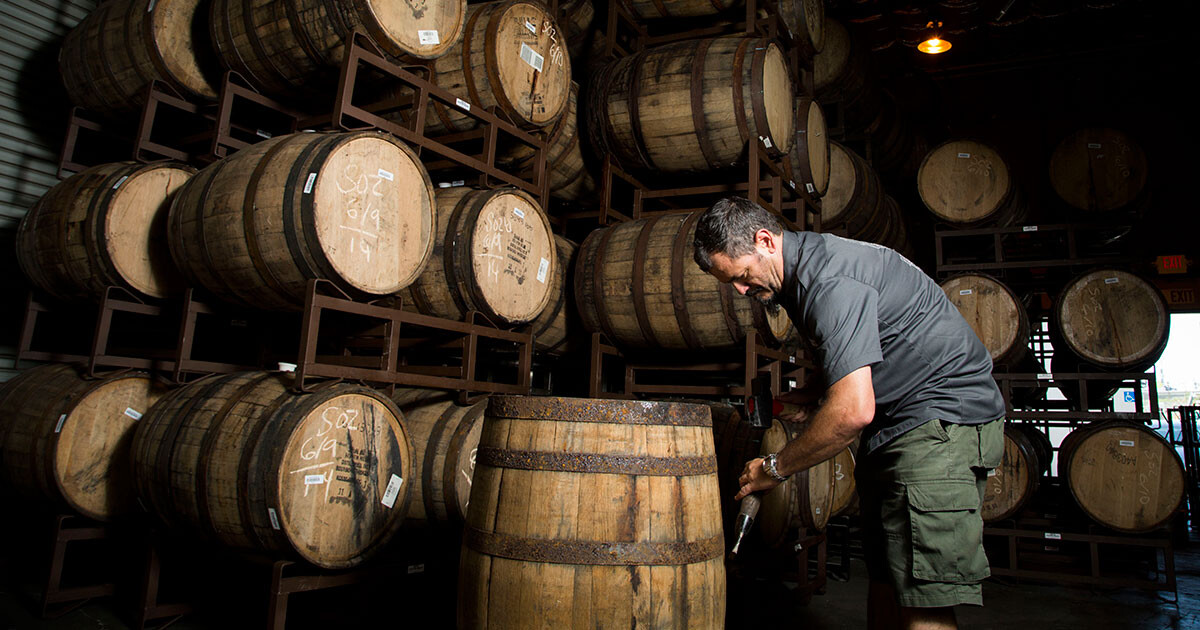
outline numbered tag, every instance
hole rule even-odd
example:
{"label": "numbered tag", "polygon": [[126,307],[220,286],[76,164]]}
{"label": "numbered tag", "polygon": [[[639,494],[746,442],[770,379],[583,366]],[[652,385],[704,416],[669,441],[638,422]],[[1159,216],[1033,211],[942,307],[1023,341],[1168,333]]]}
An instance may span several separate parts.
{"label": "numbered tag", "polygon": [[1030,225],[1032,226],[1023,226],[1023,232],[1037,232],[1038,230],[1038,226],[1034,225]]}
{"label": "numbered tag", "polygon": [[959,291],[959,295],[961,296],[972,295],[974,290],[970,289],[965,289]]}
{"label": "numbered tag", "polygon": [[112,190],[116,190],[120,186],[130,177],[128,176],[123,176],[116,181],[112,187]]}
{"label": "numbered tag", "polygon": [[1120,280],[1116,277],[1112,277],[1108,278],[1105,278],[1103,282],[1107,285],[1112,284],[1117,284]]}
{"label": "numbered tag", "polygon": [[304,480],[305,485],[317,485],[325,483],[326,480],[324,475],[320,474],[308,474],[310,475],[305,475]]}
{"label": "numbered tag", "polygon": [[384,169],[380,168],[377,173],[378,177],[385,180],[390,181],[394,181],[394,176],[391,172]]}
{"label": "numbered tag", "polygon": [[1037,376],[1038,380],[1049,380],[1052,378],[1052,374],[1048,373],[1038,373]]}
{"label": "numbered tag", "polygon": [[1062,538],[1061,534],[1059,533],[1046,532],[1044,535],[1045,539],[1054,540],[1061,540]]}
{"label": "numbered tag", "polygon": [[460,98],[456,98],[455,102],[456,106],[468,112],[472,109],[470,103]]}
{"label": "numbered tag", "polygon": [[57,422],[54,432],[56,434],[60,433],[66,418],[67,418],[67,414],[61,414]]}
{"label": "numbered tag", "polygon": [[957,156],[958,158],[963,159],[970,158],[972,154],[968,153],[958,153]]}
{"label": "numbered tag", "polygon": [[123,413],[134,420],[140,420],[144,415],[140,412],[131,408],[127,407]]}
{"label": "numbered tag", "polygon": [[1119,440],[1119,442],[1120,446],[1125,447],[1134,447],[1135,445],[1135,441],[1129,440]]}
{"label": "numbered tag", "polygon": [[281,529],[280,523],[275,508],[268,508],[268,513],[271,525],[273,529],[277,530]]}
{"label": "numbered tag", "polygon": [[543,70],[544,62],[544,57],[526,44],[522,42],[519,57],[535,70],[539,72]]}
{"label": "numbered tag", "polygon": [[389,482],[381,499],[381,503],[388,508],[392,508],[403,483],[403,479],[393,473]]}
{"label": "numbered tag", "polygon": [[317,173],[309,173],[303,191],[304,194],[310,194],[311,192],[317,176]]}
{"label": "numbered tag", "polygon": [[418,30],[419,43],[422,45],[436,45],[440,44],[440,38],[437,30]]}
{"label": "numbered tag", "polygon": [[549,263],[549,260],[545,258],[541,258],[536,278],[538,282],[543,283],[544,285],[547,275]]}
{"label": "numbered tag", "polygon": [[514,214],[518,217],[522,219],[526,218],[525,217],[525,212],[519,208],[514,207],[513,210]]}

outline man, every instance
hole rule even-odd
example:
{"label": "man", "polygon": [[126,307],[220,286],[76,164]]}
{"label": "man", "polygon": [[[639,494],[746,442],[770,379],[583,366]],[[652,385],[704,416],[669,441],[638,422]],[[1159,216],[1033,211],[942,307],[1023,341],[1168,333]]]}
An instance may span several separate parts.
{"label": "man", "polygon": [[806,414],[799,435],[777,453],[747,462],[736,499],[775,487],[787,477],[833,457],[862,434],[856,472],[870,581],[868,623],[871,628],[956,628],[953,605],[982,603],[980,581],[990,574],[983,548],[980,508],[988,471],[999,464],[1003,451],[1003,399],[990,374],[992,365],[988,352],[939,287],[908,260],[888,248],[825,234],[786,231],[776,216],[746,199],[733,197],[716,202],[697,222],[694,260],[705,271],[749,297],[782,306],[803,333],[824,373],[827,389],[820,405]]}

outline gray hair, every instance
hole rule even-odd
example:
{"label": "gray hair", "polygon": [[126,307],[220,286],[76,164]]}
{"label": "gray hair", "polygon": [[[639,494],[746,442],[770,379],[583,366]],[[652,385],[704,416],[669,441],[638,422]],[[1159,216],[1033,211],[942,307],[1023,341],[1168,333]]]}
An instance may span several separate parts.
{"label": "gray hair", "polygon": [[755,252],[755,235],[759,229],[766,229],[775,234],[782,234],[784,226],[778,217],[758,204],[741,197],[726,197],[718,201],[701,215],[695,231],[694,245],[694,259],[698,266],[706,272],[712,267],[712,255],[718,253],[735,258]]}

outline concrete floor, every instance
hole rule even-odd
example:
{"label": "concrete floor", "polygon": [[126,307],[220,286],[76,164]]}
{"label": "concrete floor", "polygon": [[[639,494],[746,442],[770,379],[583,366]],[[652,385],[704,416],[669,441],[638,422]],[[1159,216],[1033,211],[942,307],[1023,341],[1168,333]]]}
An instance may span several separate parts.
{"label": "concrete floor", "polygon": [[[1173,593],[1125,589],[1101,589],[995,579],[984,583],[985,606],[960,608],[960,627],[982,630],[996,629],[1051,630],[1200,629],[1200,539],[1194,539],[1189,546],[1176,551],[1178,602]],[[452,587],[444,584],[453,577],[446,575],[436,594],[411,589],[412,582],[383,589],[353,587],[292,596],[288,629],[318,627],[327,630],[355,627],[390,627],[449,628],[454,625],[450,602],[438,602]],[[802,607],[778,583],[764,587],[761,596],[770,604],[756,608],[758,613],[742,617],[732,628],[864,629],[867,584],[862,560],[852,559],[848,582],[830,578],[825,592]],[[5,586],[0,592],[0,630],[33,629],[68,630],[129,628],[128,609],[117,599],[95,600],[56,619],[40,620],[33,616],[30,596],[19,588]],[[264,598],[255,595],[266,585],[259,582],[259,587],[236,588],[244,597],[207,603],[198,612],[170,626],[179,630],[206,629],[261,628],[264,620]],[[415,611],[425,610],[425,618],[414,624]]]}

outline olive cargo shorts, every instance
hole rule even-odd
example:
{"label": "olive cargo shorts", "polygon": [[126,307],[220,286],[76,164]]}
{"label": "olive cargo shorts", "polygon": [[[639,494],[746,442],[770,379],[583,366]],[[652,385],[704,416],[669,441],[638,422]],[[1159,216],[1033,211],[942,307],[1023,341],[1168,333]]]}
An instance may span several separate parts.
{"label": "olive cargo shorts", "polygon": [[999,466],[1003,453],[1003,418],[980,425],[961,425],[933,419],[907,432],[868,455],[861,450],[855,475],[861,502],[864,552],[871,580],[894,585],[902,607],[942,607],[963,604],[982,605],[981,580],[991,575],[982,543],[983,524],[980,509],[986,486],[988,470]]}

